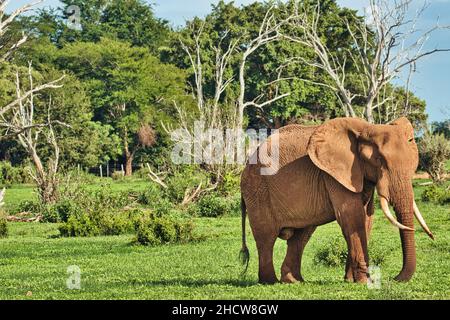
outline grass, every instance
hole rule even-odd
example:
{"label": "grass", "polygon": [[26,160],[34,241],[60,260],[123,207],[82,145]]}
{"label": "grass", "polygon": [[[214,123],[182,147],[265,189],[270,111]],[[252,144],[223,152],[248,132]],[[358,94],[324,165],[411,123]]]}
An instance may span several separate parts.
{"label": "grass", "polygon": [[[401,247],[398,233],[377,210],[369,250],[373,252],[383,252],[385,256],[381,266],[382,284],[379,290],[369,289],[364,285],[343,282],[344,268],[313,264],[313,258],[318,249],[341,234],[336,222],[319,227],[305,250],[302,272],[306,282],[292,285],[280,284],[269,286],[257,284],[257,256],[254,242],[250,232],[248,237],[251,256],[249,269],[245,278],[240,277],[242,269],[238,262],[238,254],[240,247],[240,218],[235,217],[221,218],[199,218],[195,220],[198,232],[207,235],[206,241],[190,244],[153,247],[143,247],[131,245],[132,235],[82,238],[58,238],[57,224],[9,223],[10,237],[0,241],[0,299],[450,299],[450,214],[448,208],[418,201],[422,212],[437,239],[433,242],[420,229],[416,230],[417,270],[413,279],[407,283],[398,283],[392,280],[401,268]],[[66,288],[67,268],[72,264],[81,268],[81,290],[70,290]],[[286,250],[286,242],[278,240],[275,249],[275,264],[278,275]],[[18,199],[26,193],[27,188],[16,188],[8,190],[8,199]],[[114,183],[116,190],[128,189],[127,183]],[[418,196],[422,190],[419,186],[416,190]]]}

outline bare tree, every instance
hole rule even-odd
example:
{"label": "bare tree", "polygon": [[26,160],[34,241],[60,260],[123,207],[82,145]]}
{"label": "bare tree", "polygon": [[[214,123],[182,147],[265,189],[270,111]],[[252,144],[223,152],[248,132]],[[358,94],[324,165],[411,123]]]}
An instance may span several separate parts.
{"label": "bare tree", "polygon": [[[9,3],[9,0],[0,0],[0,39],[3,39],[10,26],[17,17],[22,14],[30,10],[35,6],[44,0],[38,0],[32,3],[21,6],[5,18],[5,10]],[[28,36],[22,33],[22,37],[14,43],[9,45],[9,47],[5,48],[6,44],[0,43],[0,51],[6,49],[6,51],[0,55],[0,61],[3,61],[9,59],[13,52],[27,41]]]}
{"label": "bare tree", "polygon": [[[50,116],[52,104],[51,99],[48,103],[47,118],[45,122],[37,122],[35,114],[35,99],[36,88],[34,88],[31,64],[29,62],[28,73],[28,88],[24,90],[20,79],[20,75],[18,71],[16,73],[16,107],[12,108],[7,112],[0,114],[0,127],[5,133],[4,137],[15,137],[20,144],[27,152],[33,164],[34,168],[30,173],[36,184],[40,198],[43,203],[51,203],[57,200],[58,172],[60,151],[53,126],[55,124],[66,125],[58,121],[52,120]],[[46,163],[43,162],[42,157],[39,153],[38,148],[38,143],[46,143],[52,147],[53,151]],[[63,79],[64,76],[39,88],[60,88],[62,85],[57,84]]]}
{"label": "bare tree", "polygon": [[[237,104],[238,106],[238,111],[237,128],[240,129],[243,127],[244,112],[247,107],[251,106],[260,109],[275,102],[276,101],[290,95],[289,93],[280,94],[277,85],[275,92],[275,96],[265,101],[261,101],[265,94],[263,93],[251,101],[245,101],[246,84],[245,79],[246,66],[248,58],[258,49],[268,44],[279,40],[283,38],[281,31],[281,28],[289,22],[289,20],[293,18],[290,14],[286,19],[279,20],[275,17],[274,6],[273,6],[268,9],[260,26],[258,35],[245,44],[245,50],[242,54],[239,67],[239,80],[240,90]],[[281,79],[281,73],[278,73],[278,78],[272,84],[278,83]]]}
{"label": "bare tree", "polygon": [[[246,73],[248,59],[254,52],[268,44],[282,39],[281,27],[290,19],[277,19],[274,5],[267,10],[254,38],[247,33],[232,37],[230,30],[225,30],[221,33],[212,48],[214,55],[212,64],[207,66],[203,59],[207,44],[201,42],[206,26],[205,20],[199,25],[191,24],[188,42],[180,39],[181,46],[188,57],[193,71],[194,81],[192,88],[193,97],[197,104],[198,115],[197,119],[190,119],[186,111],[175,103],[175,107],[178,111],[179,127],[187,135],[180,135],[181,140],[184,136],[194,137],[194,152],[191,156],[195,159],[202,155],[207,154],[213,156],[217,150],[211,150],[211,145],[212,137],[193,133],[192,120],[199,120],[203,128],[212,129],[222,135],[230,128],[234,136],[230,139],[231,133],[224,141],[220,151],[225,158],[228,151],[236,148],[238,136],[235,135],[243,128],[245,108],[252,107],[261,109],[270,104],[289,95],[289,93],[280,93],[279,82],[286,79],[281,78],[282,72],[277,72],[278,78],[266,85],[275,87],[272,96],[262,93],[250,101],[246,101]],[[214,179],[212,187],[213,189],[221,179],[221,175],[227,170],[233,169],[229,165],[221,162],[202,164],[204,168],[213,173]],[[205,69],[212,69],[213,79],[213,88],[211,96],[206,96],[204,72]],[[234,83],[238,84],[239,91],[236,101],[224,101],[224,95],[228,87]],[[195,191],[187,192],[185,200],[189,201],[203,191],[199,185]],[[237,71],[230,72],[235,66]],[[166,132],[171,132],[171,128],[167,128]]]}
{"label": "bare tree", "polygon": [[[329,83],[321,82],[315,83],[329,88],[334,91],[339,99],[346,116],[357,117],[353,100],[358,97],[364,101],[363,112],[361,116],[374,123],[374,110],[392,101],[392,94],[385,94],[390,91],[386,89],[401,73],[405,68],[409,68],[410,74],[415,70],[417,61],[425,57],[436,53],[450,50],[436,48],[428,50],[425,45],[427,41],[434,32],[449,27],[441,26],[438,22],[432,27],[424,31],[419,30],[418,23],[427,7],[426,4],[411,16],[410,8],[411,0],[399,0],[395,1],[381,0],[370,0],[369,15],[366,19],[366,23],[350,23],[345,17],[343,21],[352,40],[353,50],[348,49],[345,53],[338,55],[329,49],[319,33],[320,11],[321,13],[320,0],[312,8],[303,1],[295,1],[295,18],[291,20],[292,26],[300,30],[300,34],[286,34],[286,38],[310,48],[315,54],[316,59],[312,61],[302,60],[306,64],[324,71],[330,78]],[[352,92],[347,83],[348,67],[350,61],[357,69],[357,76],[363,92]],[[409,89],[410,76],[408,77],[407,92]],[[352,21],[359,21],[356,16]],[[404,111],[409,112],[408,105]]]}

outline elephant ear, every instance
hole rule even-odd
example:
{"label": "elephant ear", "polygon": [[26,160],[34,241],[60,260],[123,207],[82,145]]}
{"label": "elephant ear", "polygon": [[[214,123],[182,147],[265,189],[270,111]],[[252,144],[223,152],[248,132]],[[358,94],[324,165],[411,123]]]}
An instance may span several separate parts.
{"label": "elephant ear", "polygon": [[363,165],[358,153],[358,138],[368,123],[364,120],[352,118],[337,118],[326,122],[317,128],[310,138],[307,151],[310,158],[316,166],[330,175],[350,191],[360,193],[363,188],[363,180],[364,176],[363,169]]}

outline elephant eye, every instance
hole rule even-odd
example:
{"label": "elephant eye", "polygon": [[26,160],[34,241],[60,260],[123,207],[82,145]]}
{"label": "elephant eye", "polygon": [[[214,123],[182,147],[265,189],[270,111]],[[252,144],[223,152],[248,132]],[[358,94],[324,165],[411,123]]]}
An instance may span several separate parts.
{"label": "elephant eye", "polygon": [[408,138],[408,142],[410,142],[410,143],[414,141],[414,138],[410,138],[409,140]]}

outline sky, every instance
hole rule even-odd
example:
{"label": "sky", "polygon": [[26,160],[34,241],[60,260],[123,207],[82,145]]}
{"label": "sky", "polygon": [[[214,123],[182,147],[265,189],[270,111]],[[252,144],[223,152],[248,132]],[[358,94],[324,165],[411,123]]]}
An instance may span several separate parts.
{"label": "sky", "polygon": [[[450,118],[450,52],[446,53],[439,53],[425,58],[417,64],[417,71],[415,72],[411,81],[411,89],[417,96],[426,101],[427,105],[427,111],[430,117],[430,121],[438,121],[444,119]],[[195,16],[204,16],[210,11],[211,5],[218,2],[217,0],[145,0],[149,3],[153,3],[156,16],[167,20],[174,26],[179,26],[184,24],[185,20],[190,19]],[[450,0],[428,0],[429,7],[423,16],[419,26],[424,29],[434,26],[438,17],[441,25],[450,25]],[[427,48],[450,48],[450,30],[436,32],[428,41]],[[340,5],[358,10],[363,13],[368,1],[366,0],[336,0]],[[33,0],[12,0],[8,9],[11,10]],[[57,0],[46,0],[39,7],[57,7],[59,3]],[[245,5],[253,2],[256,0],[235,0],[236,5]],[[423,0],[413,0],[413,6],[412,10],[419,7],[424,3]]]}

